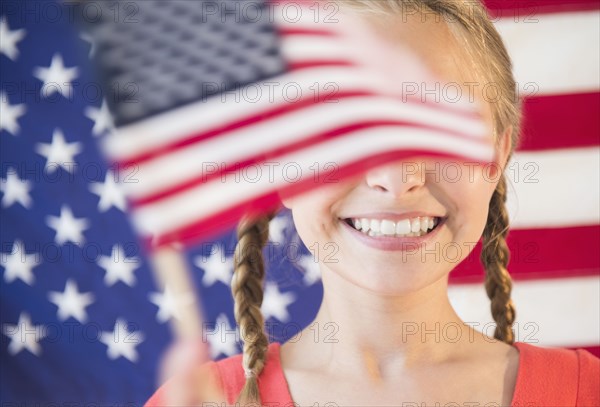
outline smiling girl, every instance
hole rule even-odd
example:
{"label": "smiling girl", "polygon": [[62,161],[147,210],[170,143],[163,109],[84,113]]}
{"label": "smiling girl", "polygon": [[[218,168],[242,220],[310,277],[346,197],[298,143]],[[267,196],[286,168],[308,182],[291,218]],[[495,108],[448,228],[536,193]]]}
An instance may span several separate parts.
{"label": "smiling girl", "polygon": [[[483,117],[495,146],[494,166],[483,167],[454,161],[468,175],[450,181],[431,170],[450,161],[423,155],[374,167],[355,177],[294,197],[282,197],[283,205],[291,210],[298,235],[308,248],[321,247],[333,242],[338,250],[333,262],[322,249],[313,253],[319,262],[324,292],[321,306],[311,327],[336,323],[336,343],[314,341],[308,333],[282,345],[268,342],[260,309],[263,297],[264,268],[261,251],[268,238],[268,225],[275,214],[243,220],[239,225],[232,290],[235,302],[235,315],[244,341],[243,354],[205,365],[203,378],[197,381],[203,400],[284,405],[389,406],[529,406],[600,405],[598,385],[600,361],[585,350],[547,349],[514,341],[515,307],[511,300],[511,278],[508,271],[509,250],[505,240],[510,225],[506,208],[507,184],[503,171],[519,141],[520,108],[508,53],[480,3],[468,1],[343,0],[339,3],[345,12],[357,14],[368,21],[382,39],[401,43],[414,51],[437,76],[460,85],[467,94],[467,83],[495,83],[501,91],[492,103],[479,93]],[[485,270],[485,286],[496,328],[492,339],[461,321],[448,299],[448,277],[458,262],[441,255],[449,244],[471,249],[482,239],[481,261]],[[162,405],[172,383],[158,391],[147,405]],[[448,341],[439,332],[450,327],[458,333]],[[460,261],[465,259],[471,250],[461,250]]]}

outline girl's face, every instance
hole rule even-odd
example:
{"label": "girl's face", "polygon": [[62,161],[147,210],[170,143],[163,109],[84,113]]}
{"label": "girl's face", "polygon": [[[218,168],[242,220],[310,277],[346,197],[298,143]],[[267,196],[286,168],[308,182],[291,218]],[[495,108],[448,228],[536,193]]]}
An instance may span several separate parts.
{"label": "girl's face", "polygon": [[[391,295],[408,293],[427,286],[445,276],[468,255],[479,239],[486,223],[489,202],[496,185],[498,173],[493,167],[476,166],[455,161],[434,159],[426,157],[415,157],[409,160],[398,161],[374,168],[359,177],[323,187],[298,197],[283,202],[291,209],[298,234],[319,261],[323,273],[335,272],[356,285],[378,293]],[[352,219],[386,220],[404,227],[413,226],[417,217],[423,225],[423,217],[434,217],[439,224],[431,231],[420,237],[371,237],[347,224]]]}
{"label": "girl's face", "polygon": [[[486,223],[489,203],[510,149],[510,133],[501,135],[496,157],[496,165],[486,166],[428,157],[415,157],[386,164],[369,170],[360,176],[321,187],[301,196],[282,200],[284,205],[291,209],[298,234],[320,263],[322,273],[335,273],[356,285],[383,295],[402,295],[419,290],[448,275],[455,266],[467,257],[481,236]],[[445,24],[430,18],[429,23],[419,19],[396,24],[393,35],[419,54],[431,70],[445,80],[463,84],[474,80],[469,75],[470,66]],[[370,228],[377,227],[402,233],[409,228],[415,228],[417,217],[422,228],[425,217],[435,219],[436,227],[422,236],[396,237],[369,236],[350,225],[353,219],[361,219],[361,230],[367,222]],[[490,139],[493,133],[490,105],[480,100]]]}

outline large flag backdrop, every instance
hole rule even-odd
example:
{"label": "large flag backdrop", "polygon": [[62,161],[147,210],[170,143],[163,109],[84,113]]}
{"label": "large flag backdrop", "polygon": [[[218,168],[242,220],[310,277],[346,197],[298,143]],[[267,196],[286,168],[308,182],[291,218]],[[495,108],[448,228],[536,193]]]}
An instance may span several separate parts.
{"label": "large flag backdrop", "polygon": [[[53,2],[6,2],[2,4],[0,69],[2,73],[1,148],[2,165],[1,292],[2,356],[0,384],[2,401],[142,403],[155,389],[160,355],[173,338],[168,323],[178,317],[176,304],[199,298],[210,333],[205,337],[214,360],[237,353],[230,286],[235,235],[230,230],[184,252],[192,274],[195,293],[177,298],[153,281],[149,262],[127,221],[128,206],[115,181],[122,168],[112,167],[101,157],[95,142],[108,136],[112,127],[90,65],[81,52],[95,53],[89,37],[76,31],[66,10]],[[540,1],[519,9],[489,2],[514,61],[516,77],[525,100],[524,143],[509,167],[512,231],[509,240],[513,255],[509,269],[515,280],[514,297],[517,308],[517,339],[549,346],[586,347],[598,355],[599,327],[599,193],[598,119],[599,22],[597,2],[564,3]],[[289,213],[283,212],[272,222],[267,253],[270,262],[263,309],[273,341],[284,341],[311,322],[322,296],[318,266],[295,234]],[[488,301],[482,286],[482,271],[475,253],[452,273],[451,297],[461,316],[482,328],[491,320]]]}

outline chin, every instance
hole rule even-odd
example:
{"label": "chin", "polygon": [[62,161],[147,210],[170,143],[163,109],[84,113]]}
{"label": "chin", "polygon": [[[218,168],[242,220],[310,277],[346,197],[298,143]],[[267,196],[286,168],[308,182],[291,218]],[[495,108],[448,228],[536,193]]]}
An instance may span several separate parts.
{"label": "chin", "polygon": [[407,295],[421,290],[438,280],[443,276],[443,270],[437,270],[430,265],[420,263],[412,265],[407,263],[392,268],[388,265],[384,267],[375,267],[364,269],[361,275],[347,276],[346,278],[355,285],[376,294],[391,296]]}
{"label": "chin", "polygon": [[404,296],[409,295],[415,293],[419,291],[425,287],[424,285],[402,284],[393,285],[387,284],[368,284],[361,287],[369,291],[374,294],[382,296]]}

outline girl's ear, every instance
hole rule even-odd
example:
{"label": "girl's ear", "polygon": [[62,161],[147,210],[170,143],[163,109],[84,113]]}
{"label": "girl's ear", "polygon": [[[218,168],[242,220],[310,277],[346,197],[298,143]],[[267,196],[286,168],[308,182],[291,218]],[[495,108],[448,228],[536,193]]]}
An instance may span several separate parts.
{"label": "girl's ear", "polygon": [[496,178],[499,174],[496,172],[503,172],[507,164],[508,158],[510,153],[512,149],[512,138],[513,126],[509,125],[505,130],[503,134],[499,136],[499,140],[496,144],[496,150],[494,160],[494,164],[491,170],[490,176]]}
{"label": "girl's ear", "polygon": [[497,144],[496,159],[496,163],[503,171],[507,163],[508,157],[512,149],[512,138],[513,126],[509,125],[501,136]]}

